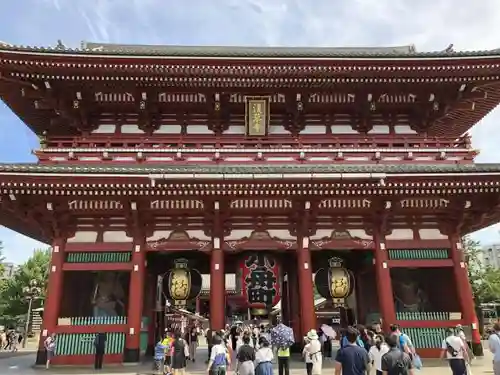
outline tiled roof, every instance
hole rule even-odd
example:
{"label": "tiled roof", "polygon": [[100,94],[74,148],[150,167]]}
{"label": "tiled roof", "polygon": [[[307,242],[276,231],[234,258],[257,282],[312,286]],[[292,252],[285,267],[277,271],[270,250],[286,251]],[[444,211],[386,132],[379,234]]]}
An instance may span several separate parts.
{"label": "tiled roof", "polygon": [[68,48],[61,43],[54,47],[13,46],[7,43],[0,43],[0,50],[22,51],[40,53],[80,54],[85,55],[106,55],[157,56],[174,57],[241,58],[364,58],[410,58],[463,57],[500,56],[500,49],[456,52],[449,48],[440,51],[422,52],[417,52],[413,45],[388,47],[266,47],[220,46],[186,46],[164,45],[138,45],[114,44],[83,42],[80,49]]}
{"label": "tiled roof", "polygon": [[393,164],[389,165],[375,164],[317,164],[283,165],[268,164],[220,165],[156,165],[139,166],[123,165],[109,165],[91,166],[79,164],[69,165],[46,165],[25,163],[27,164],[0,164],[0,173],[48,173],[71,174],[139,174],[145,175],[154,174],[272,174],[329,173],[384,173],[388,174],[411,173],[479,173],[500,172],[500,164]]}

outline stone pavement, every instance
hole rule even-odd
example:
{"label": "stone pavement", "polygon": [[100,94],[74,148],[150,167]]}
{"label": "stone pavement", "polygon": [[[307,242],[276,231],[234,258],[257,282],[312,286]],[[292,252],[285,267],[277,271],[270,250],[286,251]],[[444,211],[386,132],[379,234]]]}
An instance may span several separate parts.
{"label": "stone pavement", "polygon": [[[123,366],[108,366],[101,371],[97,372],[90,368],[58,367],[47,371],[43,368],[32,368],[35,361],[35,353],[25,352],[21,355],[13,357],[0,359],[0,375],[33,375],[37,374],[60,375],[85,375],[98,373],[104,375],[118,374],[125,375],[151,374],[152,363],[147,363],[139,365]],[[423,369],[417,373],[420,375],[446,375],[451,373],[447,367],[447,363],[437,360],[425,360]],[[472,370],[473,375],[492,374],[491,363],[491,353],[487,352],[484,358],[478,359],[473,363]],[[200,348],[198,355],[199,360],[195,364],[190,363],[187,370],[187,374],[200,375],[205,374],[206,365],[203,363],[206,356],[206,348]],[[300,360],[293,360],[291,367],[291,375],[305,375],[305,366]],[[329,360],[325,360],[323,373],[326,375],[333,375],[333,361]],[[275,374],[277,375],[277,368]]]}

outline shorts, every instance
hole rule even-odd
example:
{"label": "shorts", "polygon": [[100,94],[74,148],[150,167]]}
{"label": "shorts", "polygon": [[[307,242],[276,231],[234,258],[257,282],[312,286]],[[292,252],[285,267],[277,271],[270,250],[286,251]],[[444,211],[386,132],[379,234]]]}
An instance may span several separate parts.
{"label": "shorts", "polygon": [[54,354],[54,351],[50,350],[46,350],[46,354],[47,360],[51,360],[54,356],[55,352]]}

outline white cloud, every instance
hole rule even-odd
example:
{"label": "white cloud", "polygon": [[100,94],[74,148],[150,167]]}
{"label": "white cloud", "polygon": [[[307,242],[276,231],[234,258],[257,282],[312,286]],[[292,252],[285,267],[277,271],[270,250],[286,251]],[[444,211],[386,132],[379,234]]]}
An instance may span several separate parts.
{"label": "white cloud", "polygon": [[[500,35],[497,31],[500,24],[500,2],[493,0],[470,1],[462,0],[435,0],[405,1],[383,0],[317,0],[313,1],[293,0],[128,0],[45,0],[26,7],[25,1],[8,3],[16,17],[5,19],[0,27],[0,36],[8,42],[29,45],[37,44],[41,45],[54,44],[57,39],[63,38],[65,42],[77,48],[80,40],[121,43],[162,44],[329,46],[351,46],[402,45],[415,44],[418,50],[442,50],[452,43],[457,50],[480,50],[500,47]],[[481,149],[480,162],[500,162],[500,153],[496,151],[500,142],[500,110],[495,110],[472,130],[474,147]],[[477,238],[486,241],[500,241],[498,227],[478,232]]]}
{"label": "white cloud", "polygon": [[35,249],[44,249],[50,246],[22,235],[0,226],[0,240],[2,243],[2,254],[6,259],[7,261],[19,264],[23,263],[31,255]]}

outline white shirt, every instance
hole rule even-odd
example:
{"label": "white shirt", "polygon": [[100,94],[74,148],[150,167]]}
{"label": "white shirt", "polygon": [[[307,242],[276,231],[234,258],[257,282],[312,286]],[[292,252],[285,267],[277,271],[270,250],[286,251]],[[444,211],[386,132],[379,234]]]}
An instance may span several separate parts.
{"label": "white shirt", "polygon": [[[464,353],[466,350],[464,343],[461,338],[455,335],[451,335],[446,338],[442,343],[442,349],[446,351],[446,355],[447,359],[464,359]],[[448,350],[447,351],[448,347],[447,344],[451,346],[458,353],[457,356],[452,356]]]}
{"label": "white shirt", "polygon": [[387,353],[389,350],[388,344],[382,343],[380,350],[374,345],[371,347],[368,354],[369,354],[370,361],[374,363],[374,365],[375,369],[381,372],[382,372],[381,360],[383,355]]}
{"label": "white shirt", "polygon": [[313,340],[304,347],[303,353],[305,356],[305,362],[308,363],[313,363],[317,362],[320,357],[321,359],[321,345],[319,341],[320,340]]}
{"label": "white shirt", "polygon": [[227,350],[223,344],[217,344],[219,345],[214,345],[212,348],[210,358],[211,361],[214,361],[217,355],[222,354],[226,355],[227,351]]}
{"label": "white shirt", "polygon": [[264,362],[272,362],[274,358],[273,350],[269,347],[263,347],[258,350],[257,351],[255,355],[255,365],[257,366],[259,363]]}

